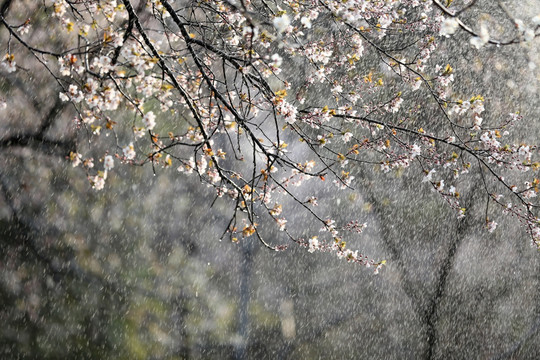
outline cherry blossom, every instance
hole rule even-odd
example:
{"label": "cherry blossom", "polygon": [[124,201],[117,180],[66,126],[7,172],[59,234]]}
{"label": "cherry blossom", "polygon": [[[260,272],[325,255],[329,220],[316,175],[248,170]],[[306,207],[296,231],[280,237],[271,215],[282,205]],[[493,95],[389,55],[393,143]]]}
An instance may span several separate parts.
{"label": "cherry blossom", "polygon": [[[139,10],[129,1],[46,1],[39,15],[51,14],[51,27],[70,47],[46,51],[24,36],[33,24],[33,18],[21,25],[6,25],[11,37],[1,68],[5,73],[17,73],[20,46],[34,55],[58,86],[57,97],[71,105],[80,139],[68,157],[73,165],[82,167],[90,186],[96,190],[105,188],[109,172],[117,171],[120,166],[147,165],[154,173],[176,169],[177,177],[194,176],[230,206],[230,223],[222,237],[245,241],[255,239],[269,249],[280,250],[282,241],[291,241],[312,251],[332,251],[341,259],[380,270],[384,264],[345,246],[345,237],[354,235],[340,230],[362,230],[366,226],[340,224],[324,196],[312,184],[324,184],[339,192],[360,191],[361,166],[369,166],[381,176],[390,177],[404,173],[432,190],[462,218],[467,215],[460,195],[474,174],[490,177],[485,193],[489,206],[496,206],[526,225],[533,242],[540,245],[540,233],[535,205],[538,188],[533,175],[524,188],[522,178],[538,168],[538,147],[518,140],[511,127],[523,119],[518,113],[510,114],[501,121],[493,112],[494,99],[480,94],[464,94],[457,90],[464,77],[438,48],[459,29],[477,51],[500,42],[483,21],[469,27],[460,11],[436,1],[282,1],[206,2],[191,12],[178,7],[173,0],[149,1]],[[291,203],[310,217],[322,231],[304,241],[296,227]],[[536,30],[523,21],[515,23],[516,38],[506,44],[535,41]],[[274,245],[265,239],[267,223],[277,227],[281,236]],[[93,157],[103,160],[103,170],[91,167]],[[511,208],[500,202],[502,194],[513,199]],[[488,219],[485,227],[491,233],[498,223]],[[537,16],[530,20],[535,27],[540,23]],[[389,45],[403,44],[398,51]]]}

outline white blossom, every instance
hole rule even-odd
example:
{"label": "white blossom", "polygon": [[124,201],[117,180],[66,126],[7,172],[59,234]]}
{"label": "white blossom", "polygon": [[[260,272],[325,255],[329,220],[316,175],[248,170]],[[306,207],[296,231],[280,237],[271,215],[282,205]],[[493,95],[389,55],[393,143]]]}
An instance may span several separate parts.
{"label": "white blossom", "polygon": [[152,111],[150,111],[146,113],[143,118],[143,121],[145,125],[148,130],[152,130],[155,126],[156,124],[155,119],[156,117]]}
{"label": "white blossom", "polygon": [[422,181],[423,182],[430,182],[432,181],[432,177],[433,175],[436,171],[435,169],[431,169],[424,177]]}
{"label": "white blossom", "polygon": [[498,224],[497,222],[493,221],[489,221],[487,224],[487,226],[488,232],[492,233],[496,228]]}
{"label": "white blossom", "polygon": [[530,28],[529,28],[524,31],[524,40],[527,42],[531,42],[535,37],[535,33],[534,29]]}
{"label": "white blossom", "polygon": [[302,17],[301,20],[301,24],[306,28],[310,29],[312,25],[311,22],[311,20],[307,17]]}
{"label": "white blossom", "polygon": [[486,44],[489,40],[489,34],[487,28],[483,22],[480,27],[480,31],[479,36],[475,36],[470,39],[470,41],[471,45],[472,45],[478,49],[479,49]]}
{"label": "white blossom", "polygon": [[411,152],[410,153],[411,158],[413,159],[421,153],[421,148],[417,144],[413,144],[411,148]]}
{"label": "white blossom", "polygon": [[110,169],[114,168],[114,160],[112,156],[110,155],[106,155],[104,159],[104,169],[107,171],[112,170]]}
{"label": "white blossom", "polygon": [[319,249],[319,242],[317,237],[316,236],[309,239],[309,247],[308,251],[311,253]]}
{"label": "white blossom", "polygon": [[136,154],[135,152],[133,143],[130,143],[130,144],[123,148],[123,153],[127,160],[132,160],[135,158]]}
{"label": "white blossom", "polygon": [[274,18],[273,23],[274,26],[278,32],[278,33],[282,33],[287,30],[290,24],[290,20],[288,16],[284,13],[282,16]]}
{"label": "white blossom", "polygon": [[350,141],[353,135],[351,132],[345,132],[342,136],[342,141],[346,143]]}
{"label": "white blossom", "polygon": [[458,21],[454,18],[448,18],[441,24],[440,35],[448,37],[456,32],[459,26],[459,25]]}
{"label": "white blossom", "polygon": [[537,15],[531,19],[531,22],[536,26],[540,26],[540,14]]}

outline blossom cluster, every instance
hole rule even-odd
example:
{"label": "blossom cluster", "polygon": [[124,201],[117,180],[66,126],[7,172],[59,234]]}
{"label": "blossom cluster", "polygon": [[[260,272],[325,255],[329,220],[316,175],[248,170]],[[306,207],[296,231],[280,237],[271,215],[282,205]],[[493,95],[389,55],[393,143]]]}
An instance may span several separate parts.
{"label": "blossom cluster", "polygon": [[[67,41],[84,43],[85,51],[74,47],[56,54],[43,53],[53,60],[45,64],[60,85],[59,99],[72,105],[77,115],[76,125],[92,138],[90,143],[107,144],[96,157],[102,165],[94,167],[93,149],[74,151],[69,157],[74,166],[83,165],[91,187],[101,190],[120,164],[151,164],[152,169],[177,169],[178,175],[195,176],[233,206],[230,236],[255,237],[264,242],[261,228],[254,223],[261,216],[268,216],[281,232],[291,238],[293,218],[282,210],[287,201],[296,203],[321,224],[332,240],[325,246],[316,234],[306,244],[310,252],[324,248],[335,251],[338,257],[380,269],[380,264],[346,248],[334,221],[316,213],[313,207],[323,201],[309,184],[324,180],[338,191],[353,191],[357,185],[359,164],[368,164],[383,175],[417,168],[417,186],[431,189],[456,210],[458,219],[466,215],[460,195],[475,162],[482,171],[488,170],[503,190],[515,189],[512,193],[522,210],[504,205],[504,210],[530,222],[529,234],[539,239],[535,217],[530,215],[537,188],[532,177],[520,187],[504,179],[503,172],[523,174],[535,168],[535,145],[511,142],[511,126],[521,118],[513,113],[503,124],[497,124],[489,110],[489,100],[478,94],[467,98],[453,90],[461,75],[436,52],[441,42],[464,26],[460,19],[437,7],[435,2],[415,0],[389,1],[278,1],[270,8],[256,0],[243,2],[243,10],[226,1],[206,2],[190,15],[174,9],[174,0],[147,1],[139,14],[130,1],[76,1],[47,1],[47,10]],[[487,26],[481,23],[469,42],[478,49],[492,42]],[[518,35],[529,42],[540,22],[535,17],[530,26],[516,20]],[[5,73],[17,72],[16,54],[8,52],[1,63]],[[32,19],[13,29],[24,38],[32,27]],[[194,14],[208,20],[203,27],[184,20]],[[360,233],[366,225],[351,222],[342,229]],[[486,220],[486,230],[496,231],[496,220]],[[388,48],[387,43],[407,43],[399,50]]]}

